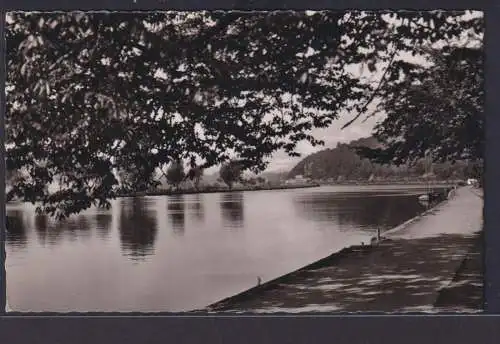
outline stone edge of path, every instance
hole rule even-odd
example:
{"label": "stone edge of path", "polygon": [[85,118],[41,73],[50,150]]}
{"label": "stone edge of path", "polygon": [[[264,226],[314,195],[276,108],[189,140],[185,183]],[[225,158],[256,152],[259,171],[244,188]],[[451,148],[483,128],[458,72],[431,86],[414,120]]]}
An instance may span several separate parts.
{"label": "stone edge of path", "polygon": [[[443,292],[446,292],[453,284],[456,281],[467,262],[470,258],[471,254],[475,253],[477,244],[481,242],[484,246],[484,229],[482,229],[476,232],[475,232],[471,240],[473,240],[469,249],[464,255],[460,264],[455,272],[451,277],[446,283],[446,284],[439,289],[436,299],[433,304],[434,306],[439,303],[439,302],[443,296]],[[483,270],[484,268],[484,251],[481,255],[481,260],[483,263]],[[484,274],[483,276],[483,288],[484,286]],[[484,305],[484,298],[483,300],[483,307]]]}

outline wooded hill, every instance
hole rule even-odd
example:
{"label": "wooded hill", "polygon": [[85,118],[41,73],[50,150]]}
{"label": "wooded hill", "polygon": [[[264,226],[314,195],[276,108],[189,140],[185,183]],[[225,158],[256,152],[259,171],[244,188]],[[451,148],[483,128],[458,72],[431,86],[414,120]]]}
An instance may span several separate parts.
{"label": "wooded hill", "polygon": [[293,178],[298,175],[318,180],[325,179],[334,179],[335,181],[354,180],[378,180],[416,178],[428,178],[441,180],[450,179],[464,179],[473,174],[473,166],[463,161],[440,163],[434,163],[431,170],[428,163],[427,169],[425,160],[420,160],[412,166],[404,165],[384,165],[373,163],[369,159],[361,157],[356,151],[356,147],[364,147],[373,149],[377,148],[381,148],[381,144],[373,137],[367,137],[352,141],[348,143],[338,143],[335,148],[322,150],[307,156],[298,163],[288,174],[288,178]]}

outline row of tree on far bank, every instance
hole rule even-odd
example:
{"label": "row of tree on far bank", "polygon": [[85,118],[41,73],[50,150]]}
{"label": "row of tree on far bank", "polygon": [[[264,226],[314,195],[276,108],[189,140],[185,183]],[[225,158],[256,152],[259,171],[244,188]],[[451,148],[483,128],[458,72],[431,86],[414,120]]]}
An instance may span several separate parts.
{"label": "row of tree on far bank", "polygon": [[[177,190],[183,182],[189,181],[195,189],[198,189],[204,173],[204,167],[196,166],[186,169],[182,161],[178,160],[169,164],[165,171],[163,168],[159,169],[159,181],[158,186],[165,183]],[[243,177],[243,166],[236,160],[232,160],[222,164],[220,168],[218,181],[222,182],[227,185],[227,187],[232,188],[235,183],[241,183],[245,185],[255,185],[259,183],[263,184],[266,180],[261,176],[246,178]],[[124,178],[128,178],[125,175]]]}
{"label": "row of tree on far bank", "polygon": [[[197,166],[186,168],[182,161],[178,160],[167,165],[166,168],[159,168],[156,172],[156,177],[154,185],[151,189],[154,189],[160,186],[169,186],[177,190],[185,182],[189,182],[197,191],[203,178],[204,171],[203,167]],[[232,160],[221,165],[217,182],[221,182],[231,189],[235,183],[240,183],[244,185],[251,186],[259,184],[263,184],[268,180],[261,176],[243,178],[243,166],[236,160]],[[116,176],[124,189],[137,181],[137,174],[141,173],[134,166],[130,166],[126,169],[121,169],[117,171]],[[6,181],[7,185],[11,185],[16,183],[24,177],[25,173],[21,170],[7,170]],[[61,177],[58,182],[61,183]]]}

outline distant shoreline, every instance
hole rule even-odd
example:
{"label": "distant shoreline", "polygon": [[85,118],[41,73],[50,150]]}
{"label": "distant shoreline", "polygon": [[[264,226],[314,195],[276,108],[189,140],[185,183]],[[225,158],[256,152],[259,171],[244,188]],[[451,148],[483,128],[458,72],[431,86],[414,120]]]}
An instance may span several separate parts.
{"label": "distant shoreline", "polygon": [[415,185],[428,186],[426,185],[434,186],[438,185],[439,186],[448,186],[457,185],[462,182],[465,183],[465,182],[458,180],[446,180],[424,181],[420,180],[398,181],[392,181],[388,180],[382,181],[352,181],[346,180],[348,181],[334,182],[324,182],[318,183],[322,186],[331,186],[354,185],[358,185],[362,186],[371,185],[376,186],[381,185],[379,186],[392,185]]}
{"label": "distant shoreline", "polygon": [[420,186],[443,187],[455,185],[459,182],[451,181],[435,181],[431,183],[420,181],[398,181],[400,182],[388,181],[362,182],[355,181],[343,181],[345,182],[331,183],[316,183],[292,185],[244,187],[236,187],[231,189],[227,188],[211,188],[196,190],[192,189],[186,190],[158,190],[117,195],[117,198],[122,197],[156,196],[194,194],[219,193],[239,192],[256,191],[260,191],[283,190],[292,189],[311,188],[325,186],[346,186],[350,185],[363,186],[386,186],[395,185]]}
{"label": "distant shoreline", "polygon": [[241,187],[231,188],[233,189],[225,188],[211,188],[196,190],[192,189],[188,190],[157,190],[144,192],[140,192],[127,194],[127,193],[118,195],[117,198],[122,197],[129,197],[152,196],[156,196],[194,194],[218,193],[222,193],[250,191],[262,191],[279,190],[318,187],[322,185],[318,184],[302,184],[300,185],[286,185],[282,186],[260,187],[247,188]]}
{"label": "distant shoreline", "polygon": [[[264,186],[242,187],[236,187],[231,189],[227,188],[213,187],[208,186],[199,190],[192,189],[184,190],[171,190],[161,189],[143,192],[127,193],[120,193],[115,196],[115,198],[152,196],[165,196],[191,194],[227,193],[234,192],[264,191],[279,190],[298,189],[311,188],[325,186],[389,186],[393,185],[398,186],[427,186],[435,188],[436,187],[450,187],[464,181],[431,181],[429,182],[416,180],[406,181],[348,181],[327,183],[329,182],[318,182],[303,184],[294,184],[284,185]],[[12,201],[5,202],[9,204],[23,201],[10,200]]]}

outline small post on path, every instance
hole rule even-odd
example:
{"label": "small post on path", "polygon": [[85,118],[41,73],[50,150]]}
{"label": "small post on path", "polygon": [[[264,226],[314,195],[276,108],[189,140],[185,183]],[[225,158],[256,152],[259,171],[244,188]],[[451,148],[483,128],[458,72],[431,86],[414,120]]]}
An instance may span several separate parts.
{"label": "small post on path", "polygon": [[380,229],[381,228],[377,227],[377,232],[376,236],[371,238],[371,240],[370,244],[373,245],[375,243],[379,244],[381,237]]}

